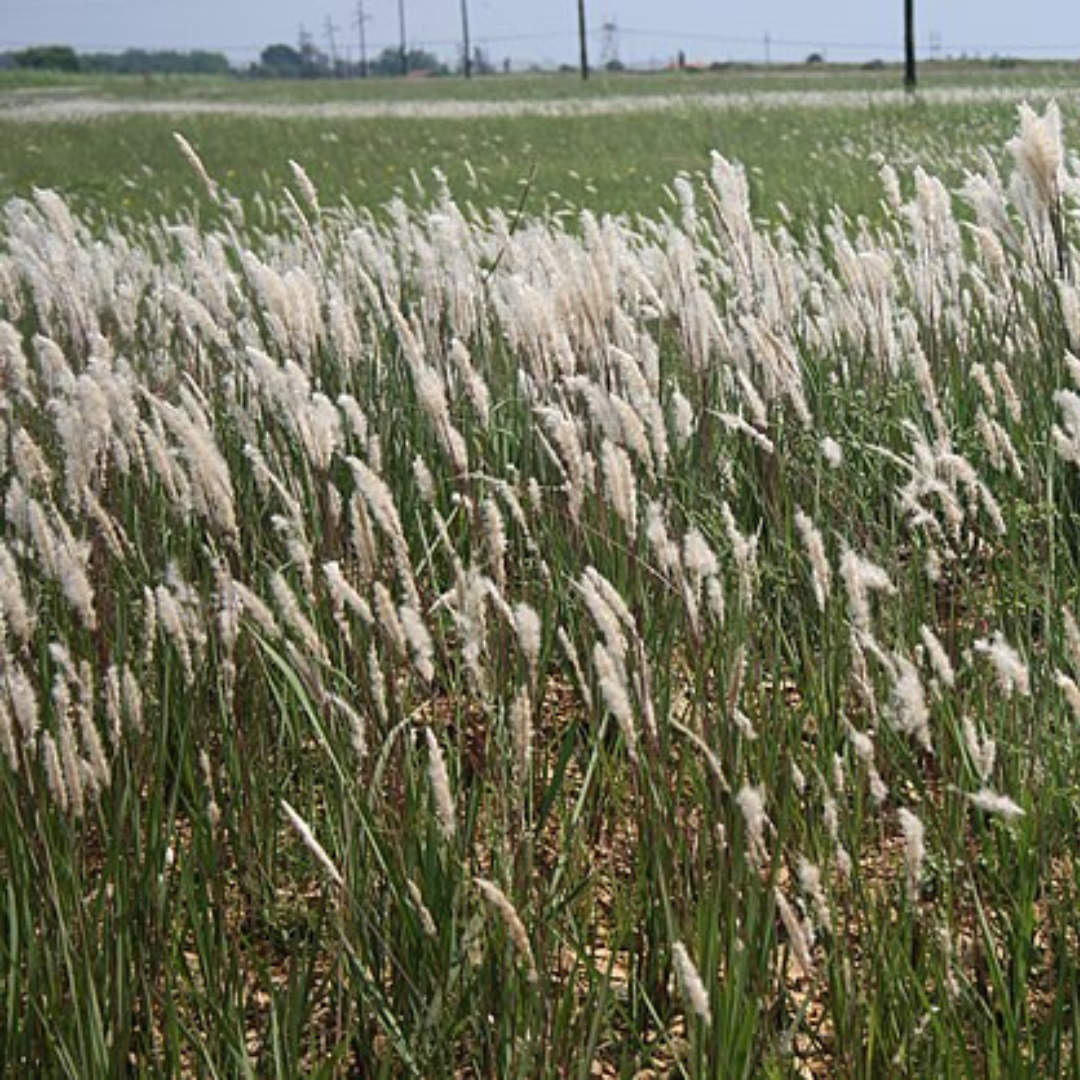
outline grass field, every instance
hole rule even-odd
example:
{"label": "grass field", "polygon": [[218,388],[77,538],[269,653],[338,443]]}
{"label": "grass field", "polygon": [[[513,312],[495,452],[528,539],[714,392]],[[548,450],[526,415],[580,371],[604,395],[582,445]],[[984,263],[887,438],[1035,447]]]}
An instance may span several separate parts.
{"label": "grass field", "polygon": [[[62,78],[0,82],[0,139],[9,150],[0,160],[0,196],[27,196],[35,185],[56,188],[87,214],[153,215],[189,211],[200,199],[200,186],[178,165],[172,131],[179,130],[196,146],[216,178],[247,203],[257,196],[271,201],[291,177],[289,160],[300,161],[317,181],[326,201],[378,209],[398,193],[415,202],[417,183],[430,190],[432,169],[440,169],[458,201],[515,208],[527,187],[525,208],[538,214],[589,208],[598,213],[655,213],[672,205],[666,192],[679,173],[701,173],[713,149],[745,165],[753,177],[754,211],[775,220],[781,203],[799,220],[824,217],[838,204],[851,214],[877,213],[876,154],[906,169],[920,164],[956,183],[983,149],[1000,148],[1013,130],[1016,102],[1027,94],[1056,96],[1067,107],[1077,81],[1070,68],[1027,72],[976,73],[945,70],[926,79],[926,94],[970,92],[992,95],[984,102],[916,104],[896,100],[896,72],[790,72],[767,75],[661,75],[595,78],[585,89],[574,77],[542,76],[509,79],[292,83],[174,79]],[[525,108],[550,104],[556,115],[468,116],[468,108],[494,104]],[[59,118],[50,123],[14,121],[11,114],[30,105],[58,107]],[[348,116],[309,111],[373,106],[405,109],[396,115]],[[176,109],[165,115],[107,115],[103,109],[128,104]],[[627,98],[631,106],[604,117],[556,111],[609,104]],[[193,113],[195,107],[264,109],[255,115]],[[423,109],[446,104],[463,112],[452,119],[424,115]],[[65,122],[62,108],[86,100],[90,108]],[[828,95],[849,96],[837,106]]]}
{"label": "grass field", "polygon": [[[0,486],[0,1064],[7,1075],[399,1076],[1031,1076],[1080,1074],[1080,738],[1080,185],[1070,73],[1044,70],[1002,86],[954,73],[916,101],[894,100],[865,73],[618,82],[520,81],[357,88],[386,114],[339,111],[353,87],[319,87],[0,81]],[[442,93],[462,110],[452,120],[432,115]]]}

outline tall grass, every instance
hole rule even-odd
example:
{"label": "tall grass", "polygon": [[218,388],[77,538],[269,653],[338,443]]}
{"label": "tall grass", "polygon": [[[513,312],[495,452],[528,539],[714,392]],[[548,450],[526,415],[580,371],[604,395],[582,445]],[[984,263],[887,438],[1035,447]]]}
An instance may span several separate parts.
{"label": "tall grass", "polygon": [[1004,178],[989,164],[955,193],[926,172],[883,169],[881,225],[835,213],[798,230],[755,223],[744,170],[717,155],[707,176],[680,183],[675,214],[636,221],[583,214],[576,223],[460,208],[445,191],[426,209],[396,204],[380,215],[324,203],[302,167],[269,229],[183,147],[211,206],[200,221],[118,222],[102,237],[49,191],[6,205],[0,266],[2,463],[0,774],[0,1057],[9,1071],[88,1076],[139,1070],[204,1074],[629,1075],[646,1068],[690,1075],[1023,1075],[1077,1070],[1077,875],[1074,859],[1080,636],[1076,623],[1080,309],[1073,235],[1079,188],[1054,110],[1024,111]]}

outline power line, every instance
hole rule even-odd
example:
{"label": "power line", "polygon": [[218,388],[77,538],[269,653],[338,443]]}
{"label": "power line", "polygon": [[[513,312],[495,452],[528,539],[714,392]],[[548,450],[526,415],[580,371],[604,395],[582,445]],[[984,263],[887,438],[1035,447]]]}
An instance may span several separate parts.
{"label": "power line", "polygon": [[[756,37],[718,34],[699,31],[680,32],[668,29],[630,28],[620,26],[620,32],[627,35],[671,41],[704,41],[720,43],[761,46],[761,37]],[[896,50],[900,48],[897,42],[833,41],[820,38],[780,38],[769,36],[771,45],[798,47],[824,47],[832,51],[855,51]],[[1007,43],[986,44],[950,43],[950,51],[975,53],[994,52],[1080,52],[1080,44],[1057,43],[1053,44]]]}
{"label": "power line", "polygon": [[[133,45],[129,42],[80,42],[75,46],[78,51],[122,52],[128,50],[185,52],[214,51],[237,55],[261,53],[269,44],[230,43],[179,45],[175,42]],[[760,52],[763,37],[718,34],[695,30],[680,31],[620,26],[619,35],[670,42],[749,46]],[[768,34],[769,47],[826,49],[830,52],[900,53],[902,45],[897,41],[842,41],[819,38],[783,38]],[[1080,55],[1080,43],[960,43],[949,40],[948,51],[952,54],[1015,54],[1032,53]],[[577,40],[576,32],[543,32],[484,35],[483,40],[491,44],[515,44],[533,42],[568,42]],[[462,41],[459,37],[414,39],[414,48],[459,48]],[[17,49],[40,45],[42,40],[8,40],[0,40],[0,50]],[[401,49],[400,39],[396,42],[365,40],[368,50]],[[588,30],[589,37],[602,41],[605,27],[601,25]]]}

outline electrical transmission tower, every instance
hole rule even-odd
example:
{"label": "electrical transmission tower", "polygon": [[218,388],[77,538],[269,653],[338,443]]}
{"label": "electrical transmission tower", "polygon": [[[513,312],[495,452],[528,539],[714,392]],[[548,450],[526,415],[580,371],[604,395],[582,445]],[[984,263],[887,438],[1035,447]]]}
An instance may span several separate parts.
{"label": "electrical transmission tower", "polygon": [[319,67],[321,62],[319,53],[315,46],[313,36],[306,28],[304,24],[300,24],[298,31],[298,45],[302,66],[309,70]]}
{"label": "electrical transmission tower", "polygon": [[617,23],[614,18],[610,18],[602,24],[601,65],[606,67],[619,64],[619,32]]}
{"label": "electrical transmission tower", "polygon": [[336,40],[336,36],[339,28],[333,22],[328,15],[324,25],[324,30],[327,40],[329,51],[331,75],[338,75],[338,60]]}

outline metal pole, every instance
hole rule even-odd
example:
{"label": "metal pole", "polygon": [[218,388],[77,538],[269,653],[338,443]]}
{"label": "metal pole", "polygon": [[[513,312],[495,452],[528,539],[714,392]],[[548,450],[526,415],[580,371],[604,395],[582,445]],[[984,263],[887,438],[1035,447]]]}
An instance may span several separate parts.
{"label": "metal pole", "polygon": [[359,34],[360,60],[360,74],[362,78],[368,78],[368,71],[365,24],[368,18],[364,10],[363,0],[358,0],[356,18]]}
{"label": "metal pole", "polygon": [[587,43],[587,38],[585,4],[584,0],[578,0],[578,14],[580,49],[580,64],[581,76],[583,80],[589,79],[589,67]]}
{"label": "metal pole", "polygon": [[905,89],[909,94],[915,91],[917,79],[916,68],[914,10],[914,0],[904,0],[905,67],[904,81]]}
{"label": "metal pole", "polygon": [[469,22],[467,0],[461,0],[461,9],[463,36],[464,64],[464,72],[466,79],[470,79],[472,75],[472,61],[469,26]]}

